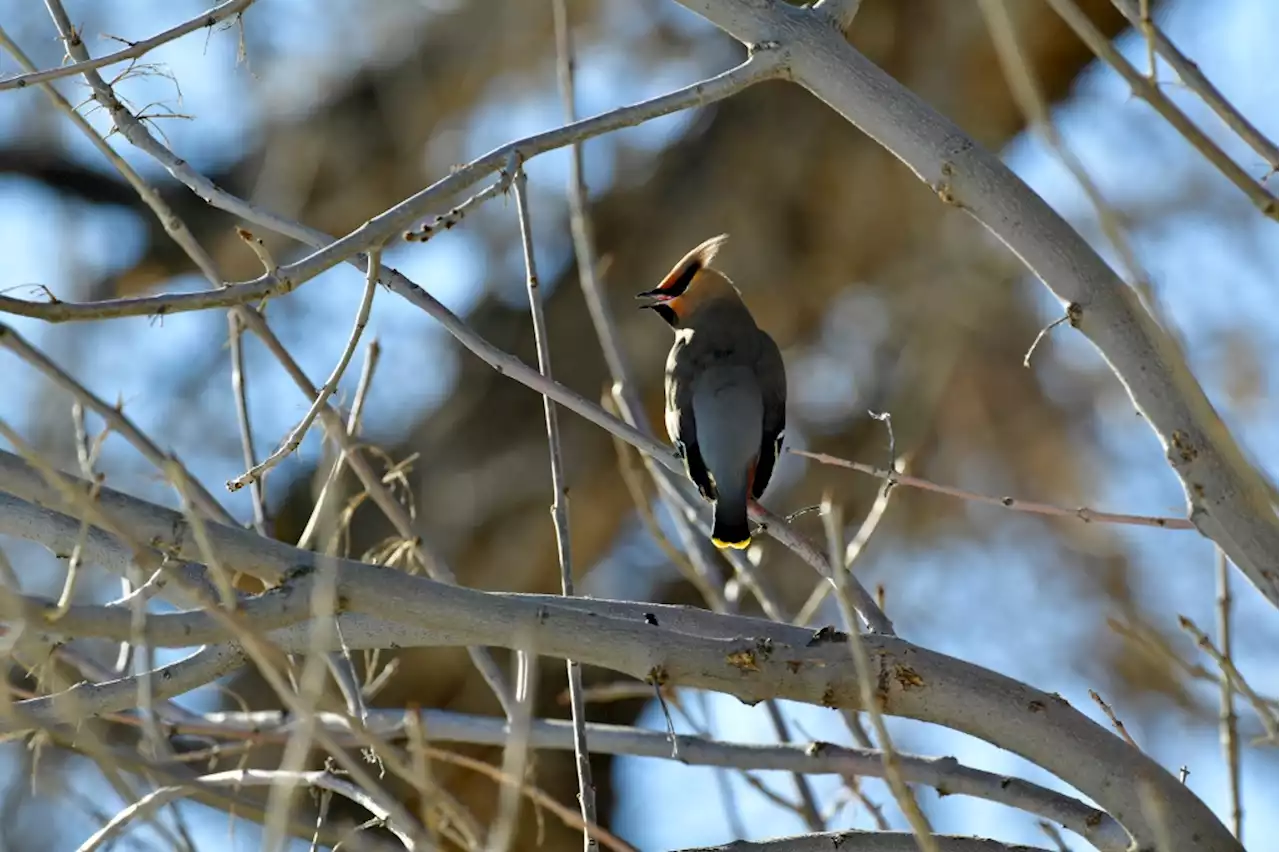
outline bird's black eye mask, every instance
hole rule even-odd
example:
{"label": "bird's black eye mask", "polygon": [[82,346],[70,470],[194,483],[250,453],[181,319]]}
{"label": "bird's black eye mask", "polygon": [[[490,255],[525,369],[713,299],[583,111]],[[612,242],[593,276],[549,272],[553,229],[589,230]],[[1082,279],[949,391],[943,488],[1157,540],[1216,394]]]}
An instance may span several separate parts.
{"label": "bird's black eye mask", "polygon": [[640,306],[641,308],[655,310],[671,327],[679,327],[679,317],[675,310],[666,303],[678,298],[685,294],[694,278],[705,265],[701,258],[695,256],[682,268],[662,282],[658,288],[637,294],[636,299],[650,299],[654,301]]}
{"label": "bird's black eye mask", "polygon": [[678,327],[679,323],[679,318],[675,310],[666,304],[658,303],[640,306],[643,309],[649,309],[653,310],[661,316],[667,323],[673,327]]}

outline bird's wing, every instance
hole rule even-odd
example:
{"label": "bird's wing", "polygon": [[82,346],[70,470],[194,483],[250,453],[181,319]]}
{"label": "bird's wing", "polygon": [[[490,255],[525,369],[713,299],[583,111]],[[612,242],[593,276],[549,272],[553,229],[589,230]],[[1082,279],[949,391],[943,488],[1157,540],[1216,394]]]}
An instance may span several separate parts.
{"label": "bird's wing", "polygon": [[665,421],[668,434],[684,462],[687,476],[696,486],[704,499],[711,501],[715,499],[716,490],[698,446],[696,424],[692,399],[693,391],[692,377],[696,368],[683,338],[678,338],[670,353],[666,370],[666,402]]}
{"label": "bird's wing", "polygon": [[759,332],[760,348],[755,366],[763,403],[763,415],[761,447],[752,483],[752,496],[758,500],[764,492],[772,476],[777,459],[781,451],[785,431],[787,387],[785,366],[777,345],[766,332]]}

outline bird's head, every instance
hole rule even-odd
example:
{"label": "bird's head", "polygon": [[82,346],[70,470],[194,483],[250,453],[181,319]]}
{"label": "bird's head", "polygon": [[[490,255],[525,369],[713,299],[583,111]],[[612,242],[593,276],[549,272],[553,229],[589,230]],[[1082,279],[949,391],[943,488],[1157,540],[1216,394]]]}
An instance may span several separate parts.
{"label": "bird's head", "polygon": [[686,254],[654,289],[637,294],[636,298],[647,300],[640,308],[653,310],[674,328],[678,328],[702,306],[721,298],[740,299],[738,292],[727,277],[709,265],[729,235],[722,234],[705,241]]}

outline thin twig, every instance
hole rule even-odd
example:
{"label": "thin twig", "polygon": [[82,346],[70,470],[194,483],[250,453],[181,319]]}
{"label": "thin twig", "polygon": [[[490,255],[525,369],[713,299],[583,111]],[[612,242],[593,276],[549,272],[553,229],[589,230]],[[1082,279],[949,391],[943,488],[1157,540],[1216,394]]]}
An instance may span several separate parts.
{"label": "thin twig", "polygon": [[1157,53],[1173,68],[1187,88],[1196,94],[1217,114],[1219,118],[1274,169],[1280,168],[1280,154],[1275,143],[1259,130],[1208,80],[1195,63],[1182,53],[1154,23],[1151,19],[1148,0],[1111,0],[1114,4],[1136,28],[1145,29],[1145,34]]}
{"label": "thin twig", "polygon": [[[847,642],[855,667],[861,704],[870,719],[881,749],[885,778],[894,797],[911,827],[921,852],[940,852],[931,827],[918,802],[903,777],[900,762],[885,724],[876,685],[879,680],[872,670],[872,666],[854,610],[845,591],[846,572],[837,567],[834,576],[835,595],[847,632]],[[842,524],[839,510],[829,497],[824,497],[822,513],[833,565],[839,566],[844,549]]]}
{"label": "thin twig", "polygon": [[1246,681],[1235,665],[1233,660],[1216,647],[1211,639],[1189,618],[1179,615],[1178,619],[1180,627],[1193,636],[1199,647],[1203,650],[1217,663],[1223,675],[1254,709],[1266,730],[1267,739],[1271,742],[1277,742],[1280,729],[1278,725],[1277,714],[1266,702]]}
{"label": "thin twig", "polygon": [[487,852],[506,852],[510,849],[515,836],[521,800],[521,785],[525,780],[530,754],[530,727],[532,723],[536,681],[537,655],[526,646],[516,653],[517,674],[515,684],[516,712],[510,723],[509,735],[503,749],[502,772],[504,777],[514,780],[517,784],[504,784],[500,789],[496,816],[488,836]]}
{"label": "thin twig", "polygon": [[[1225,674],[1219,678],[1220,688],[1220,740],[1228,772],[1231,827],[1236,837],[1242,839],[1241,772],[1237,717],[1234,705],[1235,690],[1230,677]],[[1231,604],[1229,564],[1221,548],[1215,548],[1215,569],[1217,585],[1218,644],[1224,659],[1230,661],[1232,657]]]}
{"label": "thin twig", "polygon": [[1110,705],[1094,690],[1090,689],[1089,694],[1094,701],[1103,711],[1121,737],[1131,746],[1138,750],[1138,745],[1128,732],[1124,724],[1114,712]]}
{"label": "thin twig", "polygon": [[1198,151],[1203,157],[1248,197],[1252,204],[1271,220],[1276,220],[1278,215],[1277,197],[1259,182],[1251,177],[1173,103],[1152,80],[1137,71],[1073,0],[1045,0],[1048,4],[1095,54],[1124,78],[1134,95],[1145,101]]}
{"label": "thin twig", "polygon": [[[432,578],[453,584],[457,584],[457,577],[441,555],[414,528],[414,521],[375,472],[350,435],[340,415],[327,403],[319,407],[319,415],[327,433],[341,448],[348,464],[371,499],[391,522],[397,534],[410,545],[414,554]],[[237,310],[249,329],[263,341],[267,348],[279,361],[300,391],[310,399],[317,399],[318,391],[257,311],[241,306]],[[511,715],[513,704],[504,677],[487,650],[479,647],[468,648],[469,655],[506,714]]]}
{"label": "thin twig", "polygon": [[381,248],[376,247],[369,249],[365,286],[352,330],[336,365],[301,421],[277,450],[260,463],[255,465],[243,474],[227,483],[228,490],[235,491],[252,482],[260,480],[266,472],[275,467],[299,447],[310,427],[335,391],[353,356],[367,323],[378,282],[381,266]]}
{"label": "thin twig", "polygon": [[[225,192],[157,142],[143,125],[123,119],[119,129],[128,140],[156,158],[171,174],[217,208],[318,248],[313,254],[252,281],[193,292],[174,293],[80,304],[61,301],[46,303],[0,297],[0,310],[57,322],[129,316],[149,316],[253,303],[289,292],[340,263],[348,262],[363,268],[368,261],[361,252],[395,237],[442,203],[503,168],[514,155],[522,163],[539,154],[686,109],[714,103],[762,81],[778,77],[784,70],[784,58],[775,51],[758,50],[739,66],[674,92],[504,145],[457,170],[337,240],[324,233],[260,209]],[[116,103],[109,110],[123,109]]]}
{"label": "thin twig", "polygon": [[1061,834],[1056,826],[1049,822],[1044,820],[1040,820],[1036,823],[1041,830],[1050,840],[1054,842],[1058,852],[1072,852],[1066,844]]}
{"label": "thin twig", "polygon": [[[980,0],[978,4],[992,38],[998,58],[1015,100],[1030,125],[1073,176],[1093,208],[1098,223],[1105,237],[1111,244],[1130,282],[1138,291],[1148,309],[1158,316],[1148,275],[1142,268],[1118,217],[1080,159],[1076,156],[1061,137],[1051,117],[1048,104],[1031,64],[1025,57],[1008,10],[1008,0]],[[1070,305],[1065,315],[1047,326],[1038,334],[1024,358],[1024,367],[1030,367],[1030,358],[1043,337],[1057,325],[1069,320],[1074,326],[1079,320],[1079,310],[1072,310]]]}
{"label": "thin twig", "polygon": [[[241,440],[242,460],[246,469],[251,469],[258,464],[248,407],[243,347],[243,326],[234,311],[228,311],[227,317],[231,370],[231,379],[238,426]],[[267,535],[265,502],[262,483],[256,479],[250,483],[250,495],[255,530],[261,535]]]}
{"label": "thin twig", "polygon": [[[846,571],[852,572],[857,561],[883,518],[888,505],[890,496],[895,489],[891,488],[892,480],[885,478],[885,487],[878,489],[877,496],[854,536],[846,546],[843,556],[843,564]],[[792,622],[801,626],[809,624],[831,590],[831,584],[827,582],[819,582]],[[909,458],[908,454],[904,454],[892,463],[893,471],[897,474],[904,473]],[[878,601],[879,608],[884,609],[883,605]]]}
{"label": "thin twig", "polygon": [[1072,518],[1088,523],[1103,523],[1144,526],[1178,530],[1193,530],[1193,524],[1185,518],[1149,516],[1103,512],[1086,507],[1071,509],[1008,497],[995,497],[950,486],[937,484],[927,480],[824,454],[788,448],[791,453],[811,459],[822,464],[842,467],[898,484],[972,501],[1006,508],[1011,510],[1064,518]]}
{"label": "thin twig", "polygon": [[[824,830],[826,826],[822,815],[817,806],[816,799],[810,780],[803,774],[793,772],[791,778],[799,796],[799,804],[793,808],[803,821],[808,829],[815,832]],[[787,744],[792,742],[790,730],[777,702],[769,701],[766,705],[766,710],[775,733],[780,743]]]}
{"label": "thin twig", "polygon": [[313,586],[309,602],[312,648],[306,658],[296,682],[297,699],[311,708],[286,742],[279,764],[280,774],[270,786],[261,845],[262,852],[281,852],[286,842],[287,820],[293,784],[287,779],[304,770],[313,744],[317,724],[316,715],[322,697],[325,682],[327,650],[332,645],[331,636],[335,631],[336,597],[334,572],[321,572]]}
{"label": "thin twig", "polygon": [[29,72],[0,80],[0,91],[24,88],[31,85],[48,83],[54,80],[75,75],[125,61],[139,58],[158,47],[201,29],[210,28],[229,17],[243,13],[256,0],[230,0],[157,35],[135,42],[129,42],[129,47],[95,59],[77,61],[55,68]]}
{"label": "thin twig", "polygon": [[237,788],[249,786],[284,785],[288,787],[305,786],[330,790],[346,797],[378,816],[382,822],[410,851],[420,848],[414,836],[412,827],[398,824],[393,814],[387,812],[378,801],[356,785],[326,771],[298,772],[258,769],[242,769],[208,774],[197,778],[193,785],[167,786],[153,791],[119,812],[103,827],[79,846],[77,852],[93,852],[109,841],[132,820],[172,801],[193,795],[200,786],[231,786]]}
{"label": "thin twig", "polygon": [[429,224],[425,224],[416,229],[403,234],[404,241],[421,243],[426,242],[440,232],[449,230],[460,224],[464,217],[487,201],[505,194],[510,190],[514,172],[509,168],[505,168],[501,171],[499,180],[467,199],[444,214],[433,219]]}
{"label": "thin twig", "polygon": [[[347,452],[339,447],[335,458],[317,497],[311,514],[297,543],[298,548],[308,549],[313,545],[326,511],[328,499],[347,460]],[[349,437],[354,440],[359,436],[362,415],[374,374],[381,352],[381,346],[375,337],[367,346],[365,360],[346,424],[346,430]],[[325,548],[325,552],[330,552],[330,548]]]}
{"label": "thin twig", "polygon": [[1048,323],[1037,333],[1030,346],[1024,355],[1022,363],[1025,368],[1030,368],[1032,356],[1038,348],[1041,343],[1053,329],[1069,321],[1070,321],[1070,314],[1065,314]]}
{"label": "thin twig", "polygon": [[[555,532],[562,596],[575,596],[570,536],[568,488],[564,470],[563,448],[555,403],[544,395],[543,400],[549,451],[553,497],[551,511]],[[527,176],[523,168],[517,166],[514,188],[526,274],[526,279],[539,371],[549,380],[552,376],[550,345],[534,254],[534,246],[528,201]],[[595,793],[586,734],[581,665],[575,661],[566,660],[571,712],[575,733],[575,761],[581,814],[585,824],[596,823]],[[599,847],[589,833],[584,833],[584,847],[589,852]],[[557,4],[557,30],[566,28],[562,5]]]}

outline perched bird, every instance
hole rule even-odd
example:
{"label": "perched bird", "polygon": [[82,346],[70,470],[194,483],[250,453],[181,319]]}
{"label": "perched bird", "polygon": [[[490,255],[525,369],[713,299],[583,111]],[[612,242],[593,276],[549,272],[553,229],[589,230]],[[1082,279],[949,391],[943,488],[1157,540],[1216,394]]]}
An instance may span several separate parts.
{"label": "perched bird", "polygon": [[758,327],[730,279],[709,265],[727,238],[726,234],[707,240],[686,254],[656,288],[636,295],[649,301],[640,307],[653,310],[675,329],[675,342],[666,361],[666,427],[689,476],[704,499],[715,503],[712,541],[718,547],[745,548],[749,543],[748,500],[760,498],[771,478],[782,443],[785,425],[786,377],[781,353],[772,338]]}

